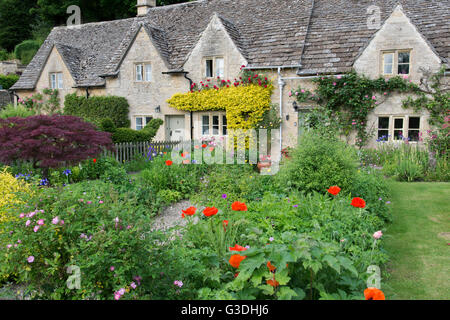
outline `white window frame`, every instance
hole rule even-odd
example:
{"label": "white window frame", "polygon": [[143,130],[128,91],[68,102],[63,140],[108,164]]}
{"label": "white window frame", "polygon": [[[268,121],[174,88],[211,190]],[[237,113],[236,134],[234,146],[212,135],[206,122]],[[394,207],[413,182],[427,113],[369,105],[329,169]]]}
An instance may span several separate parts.
{"label": "white window frame", "polygon": [[[223,78],[225,78],[225,58],[222,56],[215,56],[211,57],[204,57],[203,61],[204,71],[204,78],[209,79],[213,79],[218,77]],[[207,61],[211,61],[212,65],[212,72],[210,76],[209,77],[208,72]],[[220,61],[221,59],[222,63],[222,67],[218,62],[218,59]]]}
{"label": "white window frame", "polygon": [[[399,49],[397,50],[390,50],[382,51],[381,56],[381,74],[387,76],[391,76],[404,75],[408,76],[411,74],[412,60],[412,50],[410,49]],[[394,55],[393,56],[392,65],[392,72],[390,73],[385,73],[385,56],[390,54]],[[399,63],[399,54],[402,53],[409,53],[409,63]],[[399,64],[400,65],[405,65],[408,64],[409,66],[409,73],[405,74],[402,74],[398,73]]]}
{"label": "white window frame", "polygon": [[[377,115],[377,133],[381,130],[388,130],[388,140],[385,142],[402,142],[403,140],[394,140],[394,134],[396,130],[401,130],[402,136],[407,139],[409,138],[409,131],[414,130],[419,131],[419,140],[420,140],[420,134],[423,130],[422,121],[422,116],[416,115]],[[389,118],[389,129],[379,129],[379,118]],[[410,118],[419,118],[419,128],[409,128],[409,122]],[[403,124],[402,128],[395,128],[395,119],[403,119]],[[415,143],[420,142],[418,141],[409,141],[409,143]],[[378,140],[378,133],[376,138]]]}
{"label": "white window frame", "polygon": [[[153,116],[149,115],[135,115],[134,118],[135,130],[139,131],[145,128],[148,123],[153,119]],[[142,123],[141,128],[138,128],[138,124],[137,123],[138,119],[141,119]],[[148,121],[147,122],[147,118],[152,118]]]}
{"label": "white window frame", "polygon": [[142,62],[144,63],[139,63],[135,64],[135,82],[152,82],[152,66],[150,63],[146,63]]}
{"label": "white window frame", "polygon": [[[200,123],[200,136],[205,137],[213,137],[211,136],[218,137],[227,136],[228,134],[228,128],[227,124],[224,123],[224,116],[226,120],[226,113],[224,112],[212,112],[208,113],[202,113],[199,115]],[[204,134],[203,131],[204,128],[203,117],[208,117],[209,120],[208,125],[208,133]],[[219,118],[218,129],[218,134],[214,134],[214,126],[213,122],[215,116]],[[224,127],[227,131],[227,135],[223,135],[224,129]]]}
{"label": "white window frame", "polygon": [[54,73],[50,73],[50,88],[54,90],[57,89],[62,89],[64,88],[63,73],[61,72],[52,72]]}

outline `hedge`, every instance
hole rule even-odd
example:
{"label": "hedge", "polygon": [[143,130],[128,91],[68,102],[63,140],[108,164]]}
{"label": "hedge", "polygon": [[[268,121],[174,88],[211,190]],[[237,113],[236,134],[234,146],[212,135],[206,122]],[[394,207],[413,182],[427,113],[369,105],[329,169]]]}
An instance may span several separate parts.
{"label": "hedge", "polygon": [[8,89],[14,85],[19,79],[19,76],[14,74],[11,74],[7,75],[0,75],[0,87],[1,85],[4,90]]}
{"label": "hedge", "polygon": [[102,120],[110,118],[116,127],[130,127],[130,121],[128,117],[129,111],[129,104],[125,97],[109,96],[98,96],[87,98],[83,96],[77,96],[76,93],[65,95],[64,110],[64,114],[78,116],[98,126],[101,125]]}
{"label": "hedge", "polygon": [[30,63],[34,56],[37,52],[41,46],[41,42],[40,42],[36,40],[25,40],[16,46],[14,52],[15,56],[19,59],[20,59],[22,64],[26,64]]}
{"label": "hedge", "polygon": [[[112,133],[112,139],[114,143],[135,142],[147,141],[151,141],[155,136],[159,128],[163,124],[163,120],[159,119],[152,119],[146,126],[143,130],[138,131],[130,128],[119,128],[115,129]],[[104,131],[110,130],[112,129],[108,123],[107,125],[107,121],[102,122],[102,127]]]}

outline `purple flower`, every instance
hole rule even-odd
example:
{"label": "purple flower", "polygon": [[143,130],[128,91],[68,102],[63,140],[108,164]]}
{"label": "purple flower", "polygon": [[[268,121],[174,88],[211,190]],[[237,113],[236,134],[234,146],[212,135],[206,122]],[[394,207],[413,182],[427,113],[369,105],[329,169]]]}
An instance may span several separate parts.
{"label": "purple flower", "polygon": [[174,280],[174,285],[175,285],[181,288],[183,286],[183,282],[178,280],[176,280],[175,282]]}
{"label": "purple flower", "polygon": [[137,285],[136,286],[135,282],[133,282],[129,285],[134,289],[136,289]]}
{"label": "purple flower", "polygon": [[275,238],[271,237],[269,239],[270,242],[274,241],[274,239]]}
{"label": "purple flower", "polygon": [[227,194],[222,194],[222,198],[225,199],[227,198]]}
{"label": "purple flower", "polygon": [[28,263],[33,263],[35,258],[33,257],[35,256],[29,256],[27,259]]}
{"label": "purple flower", "polygon": [[392,202],[388,201],[387,200],[386,204],[390,204]]}

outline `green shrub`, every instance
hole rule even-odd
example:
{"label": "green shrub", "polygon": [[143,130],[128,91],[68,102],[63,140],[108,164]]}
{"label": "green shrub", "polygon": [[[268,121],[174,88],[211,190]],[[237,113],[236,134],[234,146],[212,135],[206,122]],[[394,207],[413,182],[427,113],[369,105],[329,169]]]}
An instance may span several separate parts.
{"label": "green shrub", "polygon": [[31,116],[36,115],[36,112],[25,107],[21,105],[15,106],[11,104],[8,104],[4,109],[0,111],[0,117],[1,119],[5,119],[13,117],[20,117],[25,118]]}
{"label": "green shrub", "polygon": [[13,86],[19,79],[20,77],[17,75],[13,74],[5,75],[1,75],[0,73],[0,86],[4,89],[6,90]]}
{"label": "green shrub", "polygon": [[[97,181],[84,183],[63,188],[43,188],[41,193],[28,199],[27,206],[18,206],[15,213],[18,217],[21,212],[27,213],[26,217],[6,223],[5,228],[14,232],[0,233],[1,243],[18,244],[7,249],[7,254],[0,254],[0,275],[15,274],[17,283],[25,284],[32,298],[55,299],[104,299],[113,300],[115,292],[124,287],[123,299],[145,298],[142,282],[159,271],[149,268],[153,256],[151,248],[155,234],[150,231],[151,223],[145,207],[139,205],[134,198],[122,198],[112,185]],[[68,288],[67,281],[74,273],[66,271],[69,266],[77,266],[80,272],[81,289]],[[38,230],[34,229],[41,218],[43,223]],[[135,290],[129,286],[133,281],[137,286]],[[24,221],[28,220],[32,223],[28,227]],[[140,276],[141,280],[137,281],[135,276]]]}
{"label": "green shrub", "polygon": [[20,59],[22,64],[28,64],[32,59],[41,46],[40,42],[36,40],[26,40],[18,44],[15,48],[14,53],[18,60],[19,59]]}
{"label": "green shrub", "polygon": [[292,151],[292,159],[287,161],[281,168],[277,176],[277,182],[281,189],[288,190],[297,190],[307,192],[315,191],[324,193],[331,186],[338,185],[343,189],[349,190],[355,178],[356,171],[358,160],[355,149],[341,141],[336,139],[326,138],[317,134],[313,130],[302,136],[298,146]]}
{"label": "green shrub", "polygon": [[115,143],[136,142],[150,141],[153,138],[149,132],[142,130],[138,131],[130,128],[117,128],[112,135],[112,141]]}
{"label": "green shrub", "polygon": [[116,127],[114,123],[111,119],[107,118],[105,119],[103,119],[100,124],[100,129],[103,131],[113,133],[116,131]]}
{"label": "green shrub", "polygon": [[180,192],[168,189],[163,189],[165,190],[160,190],[157,195],[162,200],[165,205],[169,205],[173,203],[175,203],[181,200],[182,200],[183,197]]}
{"label": "green shrub", "polygon": [[64,103],[64,113],[81,117],[87,121],[91,122],[100,127],[101,123],[104,119],[111,119],[117,128],[130,126],[130,122],[128,118],[129,108],[128,102],[125,97],[109,96],[95,96],[88,99],[83,96],[79,96],[75,93],[66,95]]}

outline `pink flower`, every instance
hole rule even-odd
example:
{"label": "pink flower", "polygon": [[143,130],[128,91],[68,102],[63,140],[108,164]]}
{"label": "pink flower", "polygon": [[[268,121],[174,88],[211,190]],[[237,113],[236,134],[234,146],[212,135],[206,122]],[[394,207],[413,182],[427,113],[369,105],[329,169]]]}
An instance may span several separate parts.
{"label": "pink flower", "polygon": [[111,266],[110,269],[111,272],[115,270],[115,267],[113,266]]}
{"label": "pink flower", "polygon": [[64,220],[61,220],[60,223],[60,225],[64,225],[65,224]]}
{"label": "pink flower", "polygon": [[28,263],[33,263],[35,258],[33,257],[35,256],[29,256],[27,259]]}
{"label": "pink flower", "polygon": [[37,224],[40,226],[44,225],[44,219],[41,219],[37,221]]}
{"label": "pink flower", "polygon": [[52,219],[52,224],[56,224],[55,225],[59,223],[59,221],[60,221],[58,217],[56,217]]}
{"label": "pink flower", "polygon": [[338,84],[335,82],[334,81],[333,86],[336,86]]}
{"label": "pink flower", "polygon": [[99,201],[99,204],[103,204],[104,202],[103,201]]}
{"label": "pink flower", "polygon": [[122,288],[118,290],[120,291],[116,292],[121,295],[124,295],[125,291],[125,290],[126,289]]}
{"label": "pink flower", "polygon": [[378,231],[374,233],[373,236],[374,239],[379,239],[381,238],[383,234],[382,235],[382,231]]}
{"label": "pink flower", "polygon": [[92,204],[92,201],[87,201],[87,204]]}
{"label": "pink flower", "polygon": [[341,79],[342,77],[343,76],[339,75],[338,74],[337,79]]}
{"label": "pink flower", "polygon": [[9,249],[13,246],[10,244],[9,243],[6,247],[8,248],[6,249]]}
{"label": "pink flower", "polygon": [[303,93],[305,93],[305,90],[303,89],[300,91]]}
{"label": "pink flower", "polygon": [[129,285],[134,289],[136,289],[137,285],[136,286],[135,282],[133,282]]}
{"label": "pink flower", "polygon": [[36,213],[37,212],[31,212],[28,214],[28,218],[29,216],[30,218],[34,216]]}
{"label": "pink flower", "polygon": [[40,226],[35,226],[33,230],[34,230],[35,233],[39,230]]}
{"label": "pink flower", "polygon": [[403,78],[404,79],[408,79],[408,75],[404,75]]}
{"label": "pink flower", "polygon": [[289,98],[290,97],[292,96],[292,92],[290,91],[288,94]]}
{"label": "pink flower", "polygon": [[372,100],[376,100],[376,96],[372,96]]}
{"label": "pink flower", "polygon": [[28,227],[31,223],[31,221],[29,220],[26,221],[26,226]]}
{"label": "pink flower", "polygon": [[24,212],[23,214],[22,212],[19,216],[20,218],[24,218],[25,216]]}
{"label": "pink flower", "polygon": [[121,295],[117,292],[114,293],[114,298],[115,300],[119,300],[121,297]]}

